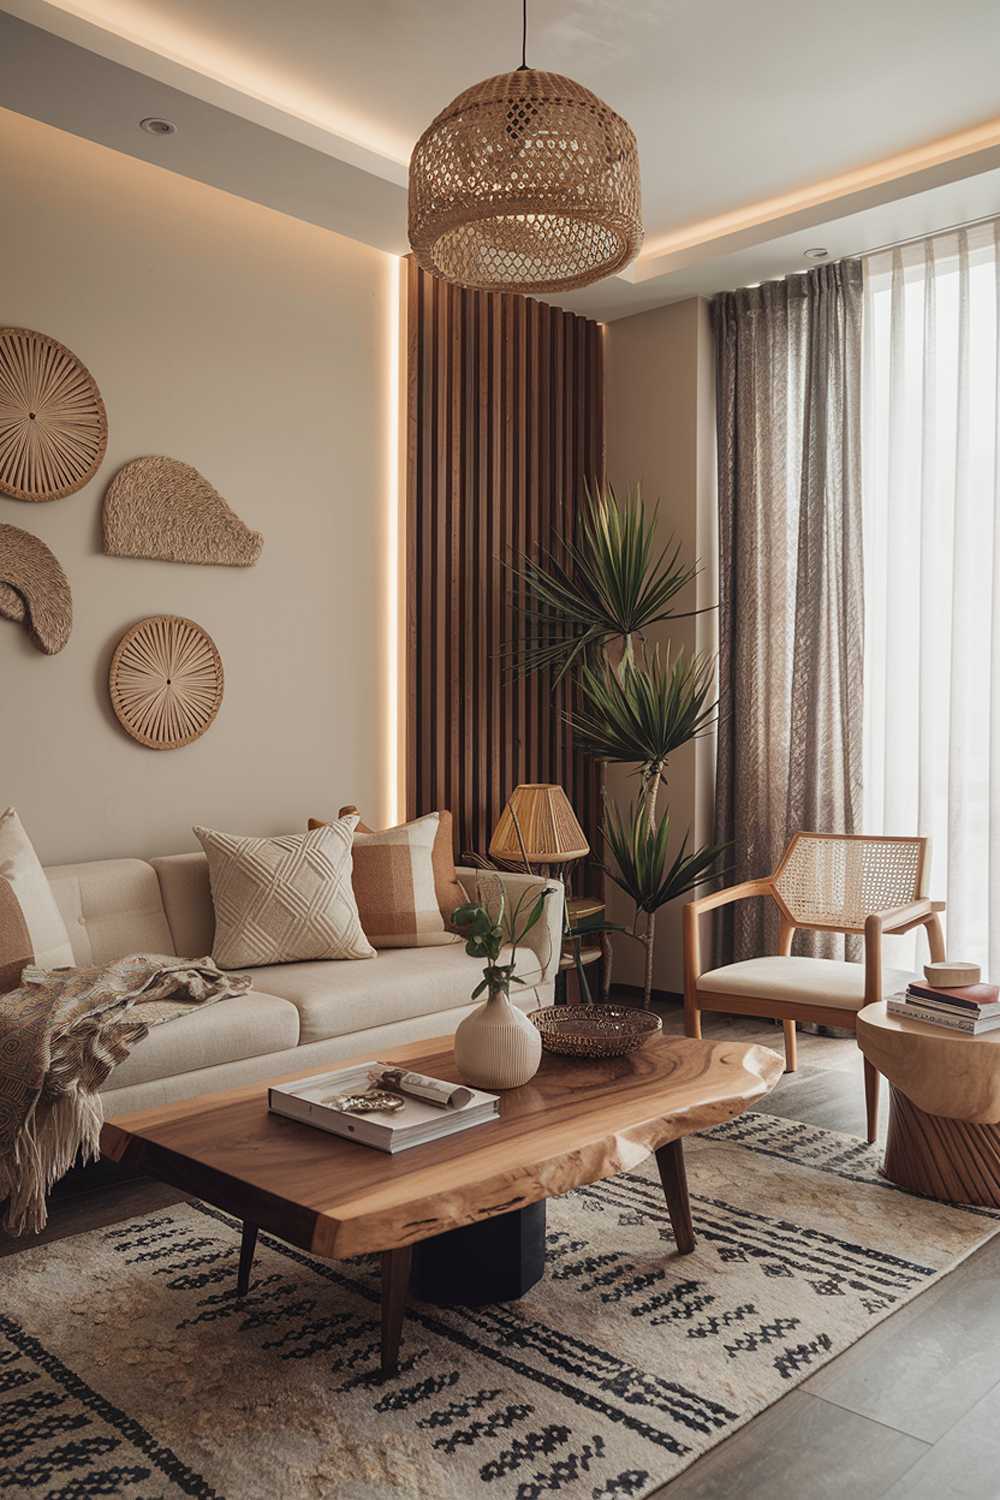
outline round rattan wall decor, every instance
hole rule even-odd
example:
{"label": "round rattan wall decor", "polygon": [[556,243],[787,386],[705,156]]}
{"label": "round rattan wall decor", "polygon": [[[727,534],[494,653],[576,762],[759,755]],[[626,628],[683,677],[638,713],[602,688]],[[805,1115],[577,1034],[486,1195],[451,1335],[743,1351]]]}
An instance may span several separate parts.
{"label": "round rattan wall decor", "polygon": [[129,629],[117,645],[110,664],[109,685],[112,706],[121,725],[131,737],[147,748],[164,750],[182,747],[201,737],[214,721],[222,700],[224,682],[222,662],[215,644],[199,625],[182,617],[162,615],[146,618]]}
{"label": "round rattan wall decor", "polygon": [[0,492],[20,500],[39,502],[59,499],[80,489],[94,476],[103,459],[107,444],[107,415],[99,390],[89,371],[71,351],[47,335],[23,328],[0,327]]}

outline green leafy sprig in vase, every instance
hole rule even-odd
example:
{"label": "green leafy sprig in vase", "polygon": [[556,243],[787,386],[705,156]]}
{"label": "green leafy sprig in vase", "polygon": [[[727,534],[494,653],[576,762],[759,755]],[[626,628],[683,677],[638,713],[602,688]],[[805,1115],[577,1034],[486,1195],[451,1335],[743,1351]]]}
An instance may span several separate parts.
{"label": "green leafy sprig in vase", "polygon": [[[497,879],[497,900],[492,908],[481,899],[464,904],[453,913],[452,923],[464,934],[467,954],[486,960],[482,979],[471,995],[474,1000],[485,992],[488,998],[458,1026],[455,1036],[455,1059],[463,1080],[477,1087],[504,1089],[522,1086],[537,1072],[541,1057],[541,1035],[521,1009],[510,1002],[511,984],[526,984],[515,972],[517,949],[542,916],[546,900],[555,893],[555,887],[529,888],[520,895],[509,914],[503,884]],[[509,956],[505,963],[498,961],[509,944]]]}

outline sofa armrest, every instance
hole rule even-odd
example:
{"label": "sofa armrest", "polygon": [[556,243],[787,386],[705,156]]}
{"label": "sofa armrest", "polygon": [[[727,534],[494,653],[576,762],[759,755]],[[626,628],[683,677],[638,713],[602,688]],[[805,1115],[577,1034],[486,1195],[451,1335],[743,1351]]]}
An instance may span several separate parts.
{"label": "sofa armrest", "polygon": [[456,871],[459,880],[472,901],[480,894],[485,904],[490,902],[491,887],[495,892],[497,880],[501,883],[506,901],[505,925],[509,939],[509,917],[526,891],[540,892],[548,886],[555,891],[545,903],[541,917],[524,939],[522,946],[531,949],[537,956],[542,972],[542,982],[552,981],[557,973],[562,949],[564,922],[564,888],[562,880],[516,872],[485,870],[461,866]]}

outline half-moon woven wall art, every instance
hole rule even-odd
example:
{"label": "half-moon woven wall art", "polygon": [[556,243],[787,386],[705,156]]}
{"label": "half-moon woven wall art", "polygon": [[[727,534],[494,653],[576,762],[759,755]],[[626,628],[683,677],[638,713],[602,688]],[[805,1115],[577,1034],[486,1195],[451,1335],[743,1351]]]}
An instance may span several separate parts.
{"label": "half-moon woven wall art", "polygon": [[221,658],[211,638],[198,624],[181,616],[162,615],[145,618],[129,629],[117,644],[110,667],[109,686],[113,709],[124,730],[141,745],[156,750],[176,749],[197,740],[213,723],[222,701],[224,681]]}
{"label": "half-moon woven wall art", "polygon": [[33,641],[43,653],[53,655],[61,651],[69,639],[73,619],[72,596],[68,580],[56,557],[41,539],[17,527],[0,523],[0,616],[9,620],[26,623]]}
{"label": "half-moon woven wall art", "polygon": [[19,500],[38,502],[60,499],[82,488],[97,473],[107,447],[107,415],[100,392],[90,372],[70,350],[49,336],[26,328],[0,327],[0,491]]}
{"label": "half-moon woven wall art", "polygon": [[126,463],[114,477],[106,491],[103,508],[104,551],[111,555],[189,563],[251,566],[259,559],[264,537],[247,526],[197,468],[164,456],[145,456]]}

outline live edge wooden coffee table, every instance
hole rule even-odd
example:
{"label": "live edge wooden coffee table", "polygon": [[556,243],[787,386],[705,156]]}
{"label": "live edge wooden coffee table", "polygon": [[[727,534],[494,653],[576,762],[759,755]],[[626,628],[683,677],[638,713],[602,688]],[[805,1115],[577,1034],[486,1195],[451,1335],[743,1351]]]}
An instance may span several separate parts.
{"label": "live edge wooden coffee table", "polygon": [[[237,1292],[246,1293],[259,1228],[323,1258],[341,1259],[368,1252],[382,1252],[382,1370],[395,1372],[411,1270],[421,1300],[476,1304],[509,1300],[525,1292],[544,1273],[544,1199],[628,1170],[654,1152],[679,1253],[694,1249],[681,1137],[734,1117],[768,1093],[784,1070],[778,1054],[759,1046],[658,1037],[630,1057],[590,1062],[546,1055],[530,1084],[502,1093],[500,1118],[468,1131],[391,1156],[268,1112],[265,1082],[105,1122],[101,1140],[103,1155],[156,1177],[244,1220]],[[449,1038],[389,1050],[383,1057],[423,1073],[458,1082]],[[308,1076],[296,1071],[272,1082]]]}

